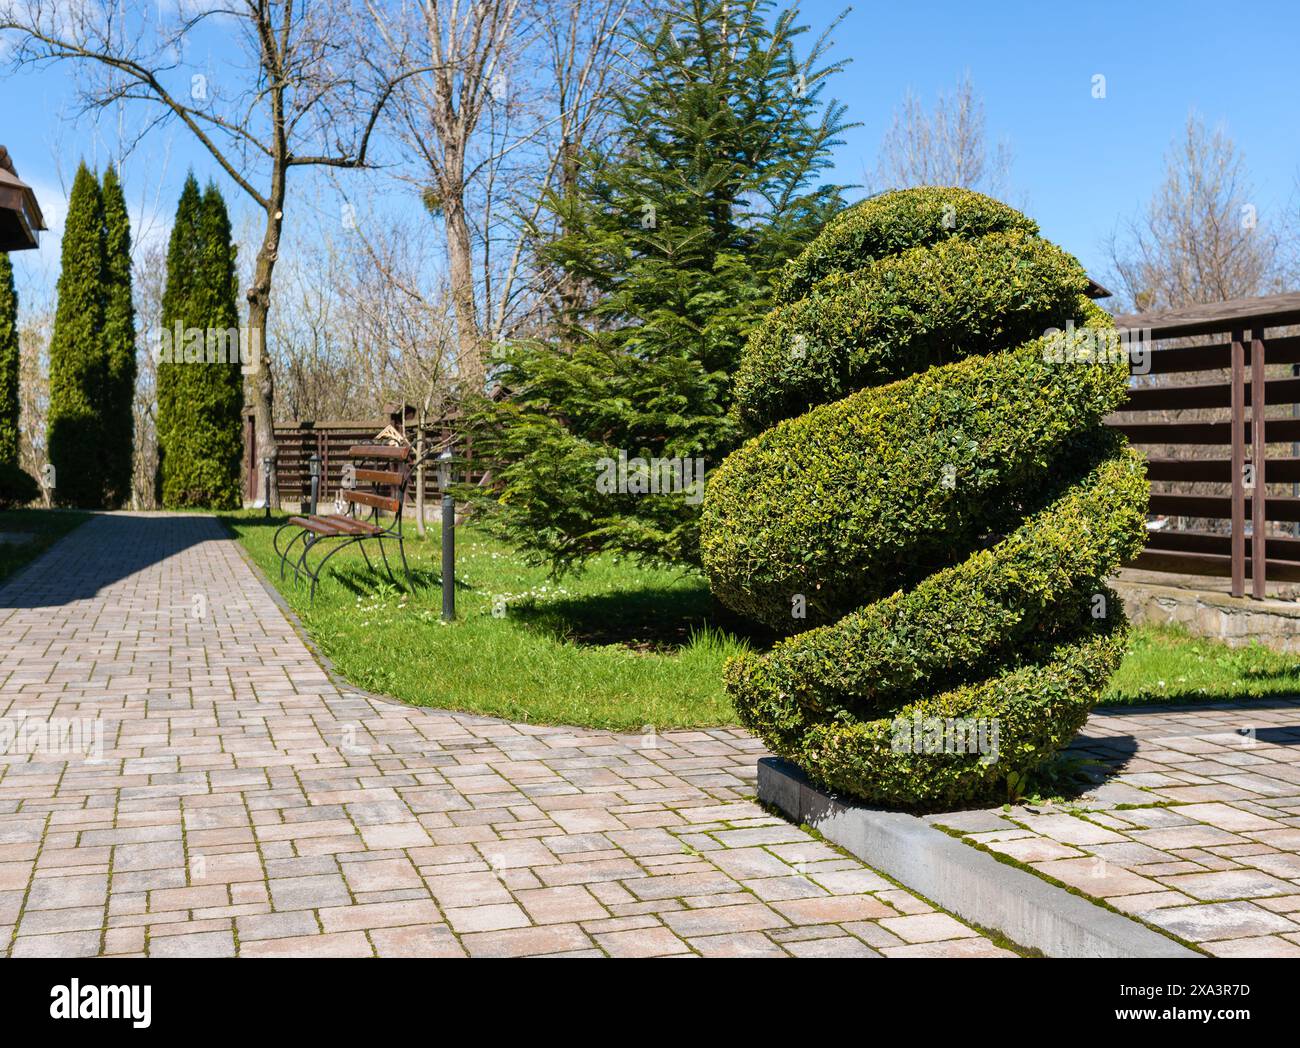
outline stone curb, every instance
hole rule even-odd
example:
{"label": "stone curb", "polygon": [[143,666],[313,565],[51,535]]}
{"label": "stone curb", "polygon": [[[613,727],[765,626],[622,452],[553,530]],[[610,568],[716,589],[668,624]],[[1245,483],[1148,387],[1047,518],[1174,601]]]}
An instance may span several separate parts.
{"label": "stone curb", "polygon": [[996,930],[1022,946],[1037,948],[1050,957],[1190,958],[1202,955],[1140,924],[993,857],[954,838],[916,816],[872,808],[834,796],[812,785],[800,770],[785,760],[769,757],[758,760],[758,799],[779,809],[797,824],[806,824],[831,841],[946,910],[983,927]]}

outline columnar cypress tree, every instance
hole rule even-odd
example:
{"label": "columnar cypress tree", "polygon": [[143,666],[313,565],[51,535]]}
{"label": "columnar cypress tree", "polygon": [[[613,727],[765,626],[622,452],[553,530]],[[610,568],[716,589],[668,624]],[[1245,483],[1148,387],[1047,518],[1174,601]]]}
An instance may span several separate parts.
{"label": "columnar cypress tree", "polygon": [[107,505],[118,506],[129,500],[131,489],[134,420],[133,405],[136,374],[136,339],[131,267],[131,234],[128,213],[120,180],[114,168],[109,167],[104,174],[102,188],[105,225],[105,304],[104,337],[106,352],[106,381],[102,397],[103,453],[102,466]]}
{"label": "columnar cypress tree", "polygon": [[240,415],[242,404],[242,377],[238,351],[235,258],[227,212],[220,192],[211,184],[204,194],[191,174],[183,188],[169,244],[166,285],[162,306],[163,350],[157,372],[158,404],[159,484],[161,504],[170,508],[197,506],[231,509],[239,505]]}
{"label": "columnar cypress tree", "polygon": [[206,452],[202,460],[201,486],[207,493],[207,504],[217,508],[236,508],[241,504],[240,471],[242,440],[243,377],[238,352],[239,313],[236,268],[237,247],[232,242],[230,221],[224,199],[216,185],[209,182],[203,196],[199,230],[202,241],[202,311],[207,326],[218,344],[218,358],[224,344],[226,362],[206,363],[200,370],[201,383],[193,409],[206,427],[199,437]]}
{"label": "columnar cypress tree", "polygon": [[18,319],[18,302],[14,283],[12,265],[7,253],[0,253],[0,465],[17,463],[19,451],[19,389],[20,349]]}
{"label": "columnar cypress tree", "polygon": [[[730,409],[732,375],[749,330],[770,306],[771,279],[840,205],[838,186],[817,186],[840,128],[841,107],[819,100],[824,79],[837,67],[818,68],[824,37],[802,58],[795,50],[801,32],[795,10],[775,14],[770,0],[668,0],[657,23],[632,39],[639,68],[627,93],[616,101],[617,130],[610,145],[581,157],[576,186],[545,201],[560,235],[542,250],[569,283],[587,288],[594,304],[577,312],[566,302],[565,330],[554,342],[510,346],[496,373],[509,398],[484,410],[482,449],[488,451],[503,489],[489,517],[502,533],[560,571],[606,549],[656,561],[698,563],[698,497],[648,484],[636,460],[673,459],[694,478],[700,458],[711,469],[735,446],[740,432]],[[600,483],[602,461],[630,462],[630,472],[620,468],[616,491]]]}
{"label": "columnar cypress tree", "polygon": [[98,181],[83,162],[76,173],[70,198],[62,246],[62,266],[58,284],[58,299],[50,346],[50,396],[48,414],[48,446],[50,462],[56,470],[54,499],[61,505],[92,508],[104,505],[101,447],[104,435],[100,415],[103,386],[108,376],[104,332],[104,299],[105,237],[102,194]]}
{"label": "columnar cypress tree", "polygon": [[157,494],[163,506],[186,505],[178,500],[177,485],[173,478],[183,471],[187,453],[184,408],[188,400],[186,387],[188,372],[184,357],[184,344],[174,345],[176,334],[187,328],[192,308],[190,302],[197,273],[198,229],[201,195],[197,182],[191,173],[183,187],[169,241],[167,260],[167,277],[162,299],[161,330],[163,340],[156,367],[158,468]]}

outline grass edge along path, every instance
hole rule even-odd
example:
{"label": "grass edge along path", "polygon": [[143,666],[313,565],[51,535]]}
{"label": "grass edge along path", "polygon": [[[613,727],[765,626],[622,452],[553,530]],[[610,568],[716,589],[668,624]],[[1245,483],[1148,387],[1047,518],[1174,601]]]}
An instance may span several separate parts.
{"label": "grass edge along path", "polygon": [[457,529],[457,622],[440,621],[440,544],[435,525],[423,541],[410,529],[406,548],[417,583],[414,595],[368,568],[356,546],[332,558],[312,604],[306,586],[281,578],[270,538],[284,516],[267,523],[259,512],[247,512],[220,517],[343,677],[356,686],[415,705],[459,710],[526,723],[566,725],[635,733],[730,725],[736,721],[721,685],[722,665],[745,641],[709,622],[712,608],[706,585],[698,576],[600,558],[580,576],[550,581],[543,569],[526,565],[518,554],[471,526]]}
{"label": "grass edge along path", "polygon": [[[313,606],[304,587],[281,581],[269,538],[284,516],[267,525],[259,512],[222,515],[222,519],[342,675],[354,685],[416,705],[454,709],[528,723],[569,725],[634,733],[735,724],[735,717],[720,682],[723,663],[750,641],[716,625],[706,585],[697,576],[600,557],[586,573],[556,582],[513,550],[470,526],[458,529],[457,623],[440,622],[440,545],[436,525],[423,541],[412,533],[407,548],[419,584],[413,596],[367,568],[355,548],[333,559]],[[1135,628],[1131,651],[1101,703],[1105,706],[1221,701],[1300,694],[1300,657],[1275,652],[1257,644],[1237,649],[1172,628]]]}

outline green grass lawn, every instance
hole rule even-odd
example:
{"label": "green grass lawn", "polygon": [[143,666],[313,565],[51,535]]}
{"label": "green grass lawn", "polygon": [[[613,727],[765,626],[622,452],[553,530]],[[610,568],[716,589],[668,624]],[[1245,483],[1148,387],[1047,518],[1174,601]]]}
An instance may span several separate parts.
{"label": "green grass lawn", "polygon": [[1155,702],[1175,702],[1300,694],[1300,656],[1278,653],[1257,643],[1237,648],[1194,636],[1181,629],[1147,627],[1135,629],[1128,655],[1117,673],[1105,699],[1106,703],[1132,705]]}
{"label": "green grass lawn", "polygon": [[0,511],[0,534],[12,534],[31,537],[18,541],[0,540],[0,580],[4,579],[43,552],[56,541],[88,519],[90,514],[73,511],[34,509]]}
{"label": "green grass lawn", "polygon": [[[440,546],[435,525],[424,542],[413,535],[407,549],[419,585],[414,597],[369,571],[355,547],[335,557],[312,605],[305,586],[279,582],[270,526],[255,512],[225,517],[252,556],[280,590],[342,674],[356,685],[419,705],[461,709],[521,721],[633,731],[735,723],[735,717],[720,681],[725,658],[750,644],[761,648],[766,639],[745,634],[734,621],[721,626],[704,581],[690,574],[645,569],[607,556],[596,560],[584,574],[555,583],[542,568],[527,566],[519,554],[470,526],[457,530],[457,623],[440,622]],[[1256,646],[1234,649],[1169,629],[1135,629],[1131,650],[1103,702],[1128,704],[1300,693],[1300,659]]]}
{"label": "green grass lawn", "polygon": [[457,529],[457,622],[445,624],[440,621],[440,545],[435,524],[425,542],[412,535],[406,547],[418,585],[414,597],[368,570],[355,546],[332,558],[313,605],[307,599],[307,586],[280,582],[271,540],[274,529],[253,513],[225,517],[253,558],[280,589],[319,645],[346,678],[361,687],[421,705],[460,709],[526,722],[576,725],[627,731],[734,723],[734,715],[720,684],[723,661],[745,644],[734,633],[711,624],[712,602],[703,579],[667,570],[649,570],[608,557],[599,558],[580,576],[549,582],[544,569],[526,566],[518,554],[471,526]]}

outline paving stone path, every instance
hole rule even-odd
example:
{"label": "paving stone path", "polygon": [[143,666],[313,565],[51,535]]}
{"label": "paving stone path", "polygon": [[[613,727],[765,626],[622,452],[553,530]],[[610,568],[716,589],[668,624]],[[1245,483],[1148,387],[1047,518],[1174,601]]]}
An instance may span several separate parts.
{"label": "paving stone path", "polygon": [[1219,956],[1300,956],[1300,698],[1108,711],[1094,714],[1072,749],[1073,755],[1112,765],[1119,772],[1096,791],[1069,804],[937,815],[934,820],[963,831],[969,838]]}
{"label": "paving stone path", "polygon": [[0,877],[0,954],[51,955],[560,955],[985,956],[1006,954],[987,938],[757,807],[750,798],[760,744],[738,729],[674,732],[651,739],[511,723],[373,699],[333,684],[217,522],[203,516],[111,514],[93,518],[0,589],[0,732]]}

